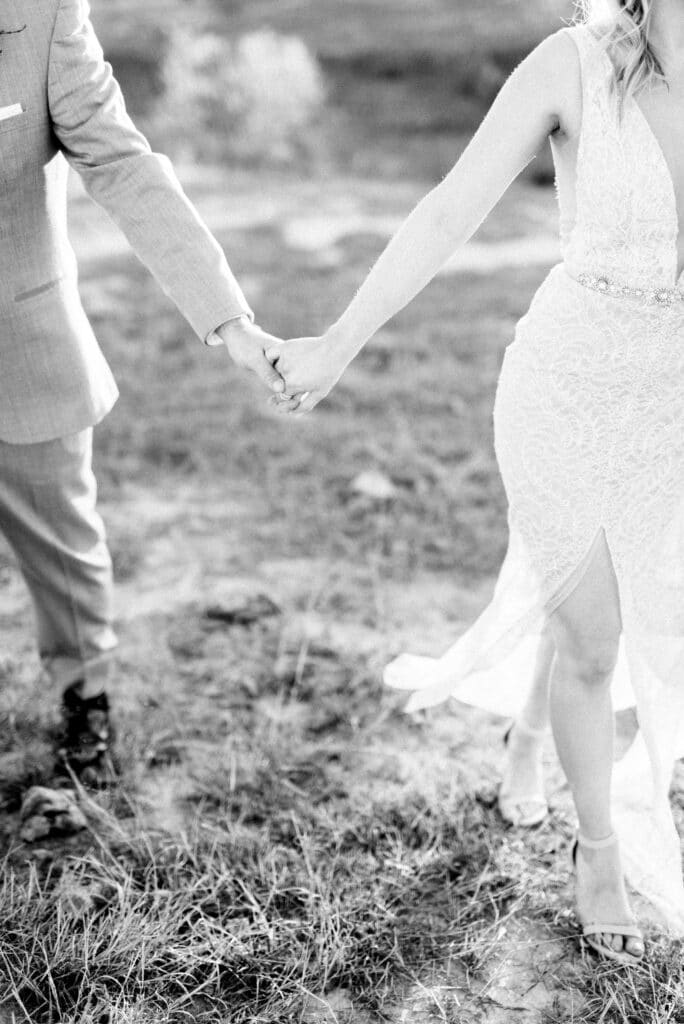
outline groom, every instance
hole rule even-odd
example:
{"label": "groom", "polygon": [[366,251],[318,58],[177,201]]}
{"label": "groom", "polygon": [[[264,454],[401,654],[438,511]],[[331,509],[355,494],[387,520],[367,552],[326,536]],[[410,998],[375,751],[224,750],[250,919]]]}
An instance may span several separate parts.
{"label": "groom", "polygon": [[185,196],[168,160],[154,153],[128,117],[121,94],[90,24],[87,0],[0,0],[0,527],[15,554],[34,601],[39,649],[47,678],[61,693],[64,724],[59,760],[89,784],[99,785],[111,771],[111,731],[107,690],[116,638],[112,628],[111,562],[96,505],[96,486],[91,467],[92,429],[112,408],[119,392],[79,300],[75,259],[66,232],[66,179],[69,164],[79,173],[89,194],[114,218],[136,252],[205,344],[224,344],[235,363],[256,373],[276,394],[283,391],[283,381],[264,354],[274,339],[260,330],[219,246]]}

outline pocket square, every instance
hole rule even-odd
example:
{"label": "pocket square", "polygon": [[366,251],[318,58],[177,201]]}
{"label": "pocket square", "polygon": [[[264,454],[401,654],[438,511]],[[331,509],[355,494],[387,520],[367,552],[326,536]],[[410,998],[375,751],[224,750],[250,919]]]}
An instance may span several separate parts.
{"label": "pocket square", "polygon": [[23,113],[23,108],[20,102],[0,108],[0,122],[17,116]]}

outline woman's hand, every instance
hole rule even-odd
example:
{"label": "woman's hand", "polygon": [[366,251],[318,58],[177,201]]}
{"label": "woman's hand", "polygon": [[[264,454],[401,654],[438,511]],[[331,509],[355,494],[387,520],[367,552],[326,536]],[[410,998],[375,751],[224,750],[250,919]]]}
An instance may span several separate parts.
{"label": "woman's hand", "polygon": [[337,340],[328,333],[320,337],[302,338],[274,344],[266,350],[266,356],[285,381],[285,396],[274,396],[271,402],[279,412],[294,413],[310,412],[332,390],[351,360]]}

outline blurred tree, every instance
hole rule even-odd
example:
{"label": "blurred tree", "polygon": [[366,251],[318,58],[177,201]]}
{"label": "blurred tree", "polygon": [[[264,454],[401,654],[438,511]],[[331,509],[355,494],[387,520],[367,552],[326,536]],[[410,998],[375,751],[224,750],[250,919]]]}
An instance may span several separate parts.
{"label": "blurred tree", "polygon": [[301,39],[267,30],[249,33],[234,39],[211,33],[174,29],[166,56],[163,73],[164,91],[157,106],[155,126],[166,147],[180,157],[219,160],[228,157],[234,162],[285,164],[308,156],[320,140],[317,128],[326,98],[324,80],[316,59]]}

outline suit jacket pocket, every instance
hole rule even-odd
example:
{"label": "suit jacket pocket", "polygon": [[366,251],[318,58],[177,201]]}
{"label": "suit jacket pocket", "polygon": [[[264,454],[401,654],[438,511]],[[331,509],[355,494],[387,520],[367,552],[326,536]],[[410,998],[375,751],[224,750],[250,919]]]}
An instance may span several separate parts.
{"label": "suit jacket pocket", "polygon": [[[13,132],[27,125],[30,121],[24,104],[7,104],[0,107],[0,137]],[[21,106],[21,111],[14,113],[12,108]]]}

